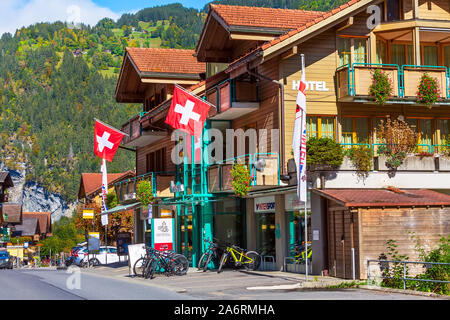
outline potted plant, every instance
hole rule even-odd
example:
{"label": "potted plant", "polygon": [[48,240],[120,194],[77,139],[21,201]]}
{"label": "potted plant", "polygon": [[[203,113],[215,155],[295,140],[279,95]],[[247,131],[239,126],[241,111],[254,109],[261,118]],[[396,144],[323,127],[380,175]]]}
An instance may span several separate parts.
{"label": "potted plant", "polygon": [[429,74],[425,73],[422,76],[418,86],[417,97],[418,102],[425,104],[429,108],[431,108],[433,104],[437,103],[440,99],[440,86],[438,81],[436,78],[432,78]]}
{"label": "potted plant", "polygon": [[153,189],[152,182],[147,180],[142,180],[137,183],[136,190],[136,198],[143,206],[145,211],[147,209],[149,205],[154,203],[155,199],[153,192]]}
{"label": "potted plant", "polygon": [[342,164],[344,157],[344,151],[341,145],[332,139],[328,138],[319,138],[311,137],[307,142],[307,155],[306,160],[307,164],[311,169],[316,170],[321,170],[334,169],[338,168]]}
{"label": "potted plant", "polygon": [[234,164],[233,167],[230,172],[232,177],[232,182],[231,182],[234,192],[237,196],[243,197],[243,196],[247,195],[251,188],[251,185],[250,187],[252,176],[251,178],[250,172],[246,164]]}
{"label": "potted plant", "polygon": [[376,69],[372,75],[372,83],[369,88],[369,95],[373,97],[378,105],[383,105],[392,97],[393,91],[393,87],[392,82],[387,73],[380,69]]}
{"label": "potted plant", "polygon": [[377,128],[377,136],[383,141],[384,145],[381,145],[378,149],[378,154],[385,157],[379,157],[381,161],[380,160],[379,165],[385,164],[389,170],[397,170],[403,163],[406,158],[408,153],[410,153],[415,149],[417,142],[417,135],[404,120],[397,120],[391,121],[388,117],[387,122],[381,121],[379,128]]}
{"label": "potted plant", "polygon": [[359,177],[363,179],[367,178],[372,167],[372,151],[368,146],[364,145],[360,145],[349,150],[348,154],[351,161],[353,165],[356,169],[356,173]]}

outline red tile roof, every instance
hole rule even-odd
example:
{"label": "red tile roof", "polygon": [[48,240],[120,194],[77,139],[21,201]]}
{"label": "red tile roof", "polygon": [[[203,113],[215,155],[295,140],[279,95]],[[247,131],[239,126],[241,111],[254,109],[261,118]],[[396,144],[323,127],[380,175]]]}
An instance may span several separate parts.
{"label": "red tile roof", "polygon": [[35,218],[39,220],[40,232],[42,234],[46,234],[50,232],[51,232],[51,212],[23,212],[22,215],[23,215],[23,219],[28,219]]}
{"label": "red tile roof", "polygon": [[288,39],[297,34],[318,23],[326,19],[331,17],[345,9],[362,1],[363,0],[352,0],[328,12],[320,12],[320,14],[313,19],[304,23],[296,28],[278,37],[273,40],[264,43],[240,57],[231,63],[230,64],[230,69],[233,69],[235,64],[239,64],[241,60],[242,60],[254,53],[258,51],[263,51],[279,43]]}
{"label": "red tile roof", "polygon": [[343,189],[327,189],[323,190],[313,190],[315,192],[337,201],[348,207],[373,207],[396,206],[450,206],[450,196],[445,194],[425,189]]}
{"label": "red tile roof", "polygon": [[228,26],[237,26],[260,27],[286,29],[295,29],[304,24],[315,19],[316,18],[322,16],[325,12],[317,11],[296,10],[290,9],[283,9],[259,7],[239,6],[229,5],[211,4],[210,9],[218,14]]}
{"label": "red tile roof", "polygon": [[[83,197],[92,195],[93,193],[100,192],[102,183],[102,173],[81,173],[81,181],[79,194],[79,198],[83,198]],[[108,181],[108,186],[111,187],[115,183],[126,178],[135,176],[135,172],[130,170],[123,173],[112,173],[107,175]]]}
{"label": "red tile roof", "polygon": [[127,53],[140,72],[170,73],[183,74],[198,74],[206,72],[206,64],[197,61],[197,59],[193,56],[194,50],[171,49],[151,48],[127,48]]}

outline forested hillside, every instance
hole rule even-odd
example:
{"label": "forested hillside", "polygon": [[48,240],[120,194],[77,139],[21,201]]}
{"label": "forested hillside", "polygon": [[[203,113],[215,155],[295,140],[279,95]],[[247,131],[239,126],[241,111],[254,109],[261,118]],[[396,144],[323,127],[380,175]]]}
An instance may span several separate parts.
{"label": "forested hillside", "polygon": [[[114,90],[123,56],[126,47],[151,47],[194,48],[206,16],[206,10],[186,9],[180,3],[140,10],[134,14],[125,14],[117,21],[106,18],[94,26],[79,26],[72,28],[64,23],[41,23],[19,29],[13,34],[3,34],[0,39],[0,85],[0,160],[11,169],[19,169],[24,163],[27,169],[27,179],[37,182],[52,192],[59,193],[67,200],[74,200],[77,194],[81,172],[99,172],[100,160],[93,154],[93,130],[95,117],[117,127],[140,110],[141,106],[119,104],[114,101]],[[262,0],[221,0],[220,3],[325,10],[346,1],[336,0],[321,0],[317,1],[297,0],[276,1]],[[118,172],[134,168],[135,162],[133,152],[119,150],[112,164],[108,166],[109,172]]]}

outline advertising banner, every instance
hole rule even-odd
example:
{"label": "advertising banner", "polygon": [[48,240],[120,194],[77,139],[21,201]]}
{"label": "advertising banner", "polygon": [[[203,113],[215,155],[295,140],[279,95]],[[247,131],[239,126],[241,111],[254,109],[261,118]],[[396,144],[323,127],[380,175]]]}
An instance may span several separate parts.
{"label": "advertising banner", "polygon": [[130,275],[134,275],[134,272],[133,268],[137,260],[145,256],[146,251],[145,250],[145,244],[141,243],[139,244],[128,245],[128,251],[129,271]]}
{"label": "advertising banner", "polygon": [[117,249],[117,254],[120,256],[124,256],[128,255],[128,247],[131,243],[131,233],[127,232],[121,232],[116,235]]}
{"label": "advertising banner", "polygon": [[89,252],[92,253],[96,253],[99,251],[100,247],[100,233],[98,232],[89,232],[89,240],[88,238],[89,244]]}
{"label": "advertising banner", "polygon": [[174,231],[173,227],[174,223],[174,218],[156,218],[152,220],[152,227],[153,247],[157,250],[163,251],[168,250],[174,250]]}

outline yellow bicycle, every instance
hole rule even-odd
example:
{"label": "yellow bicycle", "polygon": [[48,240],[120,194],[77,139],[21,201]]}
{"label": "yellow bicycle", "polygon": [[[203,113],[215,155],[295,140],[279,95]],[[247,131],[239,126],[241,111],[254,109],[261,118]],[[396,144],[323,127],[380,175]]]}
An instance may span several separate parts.
{"label": "yellow bicycle", "polygon": [[223,267],[227,262],[234,262],[235,267],[239,267],[244,266],[248,270],[257,270],[259,267],[261,261],[261,257],[257,252],[253,251],[249,251],[245,252],[245,250],[237,246],[233,245],[231,246],[227,246],[221,258],[218,270],[217,272],[219,273],[222,271]]}

